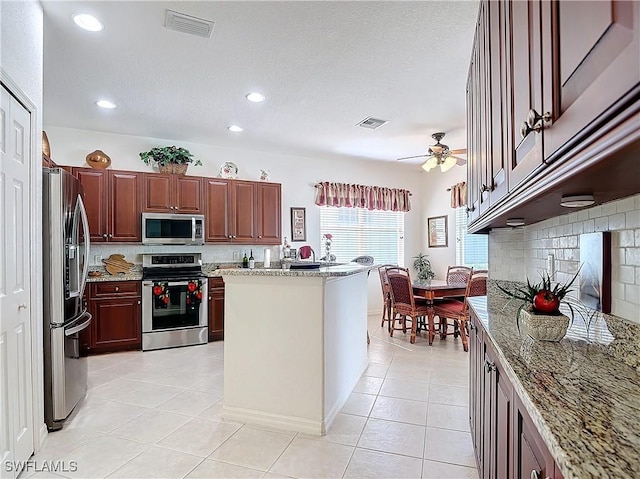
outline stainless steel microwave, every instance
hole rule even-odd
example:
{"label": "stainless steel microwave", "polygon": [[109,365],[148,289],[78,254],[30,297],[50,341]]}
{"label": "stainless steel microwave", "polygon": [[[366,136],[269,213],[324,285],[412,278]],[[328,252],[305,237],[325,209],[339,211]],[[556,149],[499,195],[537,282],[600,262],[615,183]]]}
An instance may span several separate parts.
{"label": "stainless steel microwave", "polygon": [[204,244],[204,215],[186,214],[142,213],[142,244],[149,244],[192,245],[200,245]]}

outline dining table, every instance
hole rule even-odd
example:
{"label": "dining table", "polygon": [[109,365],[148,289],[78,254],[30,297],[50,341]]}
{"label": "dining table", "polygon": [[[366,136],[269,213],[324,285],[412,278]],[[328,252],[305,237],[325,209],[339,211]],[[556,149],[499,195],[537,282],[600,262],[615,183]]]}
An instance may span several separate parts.
{"label": "dining table", "polygon": [[[414,296],[426,299],[428,310],[428,324],[434,324],[434,304],[436,300],[446,298],[463,296],[466,294],[467,284],[463,283],[449,283],[444,280],[432,280],[428,282],[413,281],[412,284]],[[429,345],[432,345],[435,334],[434,328],[429,328],[428,334],[429,338]]]}

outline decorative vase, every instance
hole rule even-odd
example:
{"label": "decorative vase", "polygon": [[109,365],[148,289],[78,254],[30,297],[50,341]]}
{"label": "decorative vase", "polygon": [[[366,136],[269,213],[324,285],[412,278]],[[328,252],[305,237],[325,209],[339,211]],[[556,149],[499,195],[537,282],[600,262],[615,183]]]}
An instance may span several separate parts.
{"label": "decorative vase", "polygon": [[48,138],[46,133],[43,129],[42,134],[42,145],[43,155],[47,157],[49,160],[51,157],[50,146]]}
{"label": "decorative vase", "polygon": [[159,166],[160,173],[170,174],[185,175],[189,164],[183,163],[185,164],[178,164],[170,163],[168,164]]}
{"label": "decorative vase", "polygon": [[570,320],[566,315],[552,315],[536,314],[524,308],[520,310],[519,323],[522,330],[532,338],[536,340],[558,342],[566,335]]}
{"label": "decorative vase", "polygon": [[90,153],[86,156],[86,161],[89,166],[93,168],[100,169],[105,169],[109,167],[111,163],[111,159],[107,154],[100,150],[95,150],[94,152]]}

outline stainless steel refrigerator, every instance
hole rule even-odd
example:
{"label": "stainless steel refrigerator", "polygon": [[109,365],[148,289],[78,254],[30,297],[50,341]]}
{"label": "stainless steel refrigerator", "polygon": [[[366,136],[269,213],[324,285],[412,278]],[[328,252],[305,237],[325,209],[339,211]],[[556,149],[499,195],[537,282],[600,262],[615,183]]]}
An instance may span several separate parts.
{"label": "stainless steel refrigerator", "polygon": [[82,186],[76,178],[61,168],[43,168],[43,223],[44,357],[45,421],[49,430],[60,429],[66,419],[87,392],[87,359],[80,357],[80,333],[90,325],[92,319],[86,308],[83,298],[88,273],[90,241],[87,216],[82,199]]}

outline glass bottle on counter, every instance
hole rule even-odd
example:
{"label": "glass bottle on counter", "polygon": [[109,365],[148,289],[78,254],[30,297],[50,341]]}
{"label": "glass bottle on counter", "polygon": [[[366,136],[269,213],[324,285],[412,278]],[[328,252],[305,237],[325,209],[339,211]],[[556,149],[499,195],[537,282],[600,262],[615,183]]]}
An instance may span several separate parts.
{"label": "glass bottle on counter", "polygon": [[255,258],[254,260],[252,249],[250,251],[250,255],[248,261],[248,265],[249,269],[254,269],[255,265]]}
{"label": "glass bottle on counter", "polygon": [[284,258],[290,258],[290,246],[288,242],[286,235],[284,238],[283,255]]}
{"label": "glass bottle on counter", "polygon": [[246,250],[244,253],[244,255],[242,261],[242,267],[244,268],[248,268],[249,264],[249,261],[246,254]]}

